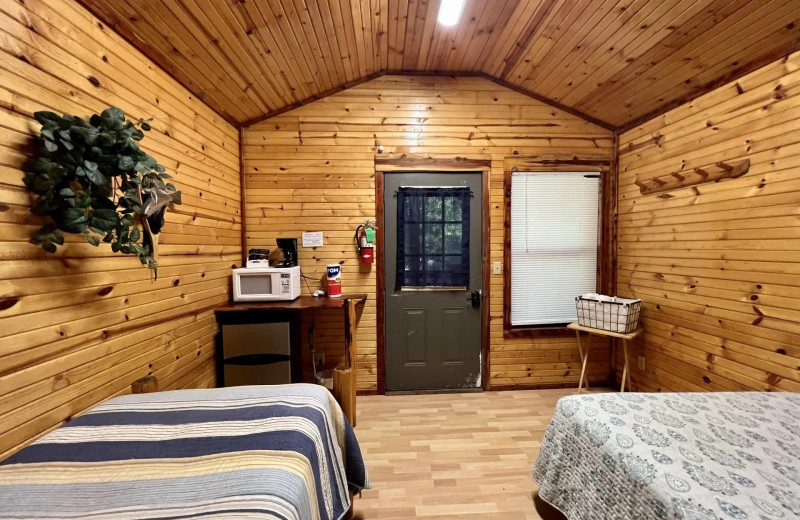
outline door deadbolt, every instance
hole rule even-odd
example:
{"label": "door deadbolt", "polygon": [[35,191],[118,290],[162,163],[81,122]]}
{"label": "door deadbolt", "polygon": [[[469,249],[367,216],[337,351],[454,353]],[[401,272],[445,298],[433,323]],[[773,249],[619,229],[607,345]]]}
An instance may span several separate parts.
{"label": "door deadbolt", "polygon": [[468,299],[473,307],[480,307],[482,298],[482,294],[481,290],[476,290],[471,293]]}

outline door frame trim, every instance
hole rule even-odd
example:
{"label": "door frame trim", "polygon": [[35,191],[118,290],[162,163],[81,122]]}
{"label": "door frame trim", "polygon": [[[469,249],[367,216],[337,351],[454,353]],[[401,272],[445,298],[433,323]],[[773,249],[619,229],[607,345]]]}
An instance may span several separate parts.
{"label": "door frame trim", "polygon": [[461,157],[447,158],[433,158],[425,156],[412,156],[405,155],[398,157],[375,157],[375,186],[376,222],[377,230],[375,255],[376,277],[376,361],[377,394],[386,395],[385,326],[385,279],[383,254],[384,250],[384,174],[390,172],[472,173],[476,172],[481,174],[482,203],[481,208],[482,228],[481,232],[482,242],[482,275],[481,286],[482,296],[481,319],[481,381],[483,390],[490,390],[490,350],[489,346],[490,306],[490,253],[491,247],[490,236],[490,175],[492,162],[490,158],[470,159]]}

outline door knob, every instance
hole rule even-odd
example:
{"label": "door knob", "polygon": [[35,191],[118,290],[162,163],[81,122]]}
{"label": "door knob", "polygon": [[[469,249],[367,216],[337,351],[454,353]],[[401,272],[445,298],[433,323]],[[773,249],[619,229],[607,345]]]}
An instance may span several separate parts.
{"label": "door knob", "polygon": [[472,306],[478,308],[476,307],[480,307],[482,298],[482,291],[480,290],[476,290],[471,293],[467,300],[470,301]]}

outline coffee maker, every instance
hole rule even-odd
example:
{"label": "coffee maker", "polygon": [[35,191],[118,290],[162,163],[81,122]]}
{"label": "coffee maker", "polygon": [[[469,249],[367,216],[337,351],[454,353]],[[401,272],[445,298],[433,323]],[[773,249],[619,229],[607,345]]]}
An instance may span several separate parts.
{"label": "coffee maker", "polygon": [[298,265],[297,246],[297,238],[277,238],[276,243],[278,248],[282,253],[283,258],[276,261],[274,267],[294,267]]}

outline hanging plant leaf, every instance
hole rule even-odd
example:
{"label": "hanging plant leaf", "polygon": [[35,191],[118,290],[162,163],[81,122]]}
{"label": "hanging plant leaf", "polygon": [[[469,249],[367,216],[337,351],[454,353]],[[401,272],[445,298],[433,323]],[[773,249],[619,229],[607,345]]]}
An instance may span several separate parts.
{"label": "hanging plant leaf", "polygon": [[103,186],[108,183],[108,179],[96,168],[92,170],[86,169],[86,175],[90,181],[94,184],[99,186]]}
{"label": "hanging plant leaf", "polygon": [[101,119],[103,120],[103,124],[107,127],[116,130],[122,128],[124,120],[124,114],[121,109],[115,107],[111,107],[104,110],[101,114]]}
{"label": "hanging plant leaf", "polygon": [[52,234],[57,229],[54,223],[50,222],[41,227],[32,237],[32,241],[37,244],[41,243],[48,239]]}
{"label": "hanging plant leaf", "polygon": [[55,182],[48,176],[42,175],[32,179],[32,184],[31,188],[33,192],[45,194],[51,191],[55,187]]}
{"label": "hanging plant leaf", "polygon": [[87,228],[86,224],[87,220],[83,210],[75,208],[67,208],[53,216],[55,222],[59,229],[71,233],[83,233]]}
{"label": "hanging plant leaf", "polygon": [[85,191],[80,191],[75,194],[75,204],[77,208],[81,208],[83,209],[87,208],[91,205],[92,199],[90,193]]}
{"label": "hanging plant leaf", "polygon": [[144,119],[140,118],[139,120],[139,124],[142,130],[146,131],[150,131],[151,129],[150,122],[152,122],[154,118]]}
{"label": "hanging plant leaf", "polygon": [[41,216],[49,216],[53,212],[53,208],[47,199],[39,197],[34,203],[31,208],[31,212],[36,215]]}
{"label": "hanging plant leaf", "polygon": [[50,123],[57,124],[61,120],[61,116],[49,111],[38,111],[34,113],[34,118],[40,123],[44,126]]}
{"label": "hanging plant leaf", "polygon": [[91,145],[95,143],[100,133],[98,129],[88,125],[86,126],[77,126],[72,128],[71,132],[74,136],[87,145]]}
{"label": "hanging plant leaf", "polygon": [[113,145],[115,141],[115,135],[109,132],[100,132],[97,139],[97,144],[101,147],[108,147]]}
{"label": "hanging plant leaf", "polygon": [[90,225],[93,227],[103,231],[109,231],[115,229],[119,221],[119,215],[115,210],[107,209],[96,209],[90,212]]}
{"label": "hanging plant leaf", "polygon": [[128,156],[121,156],[118,161],[118,169],[125,171],[133,169],[135,163],[132,157]]}

